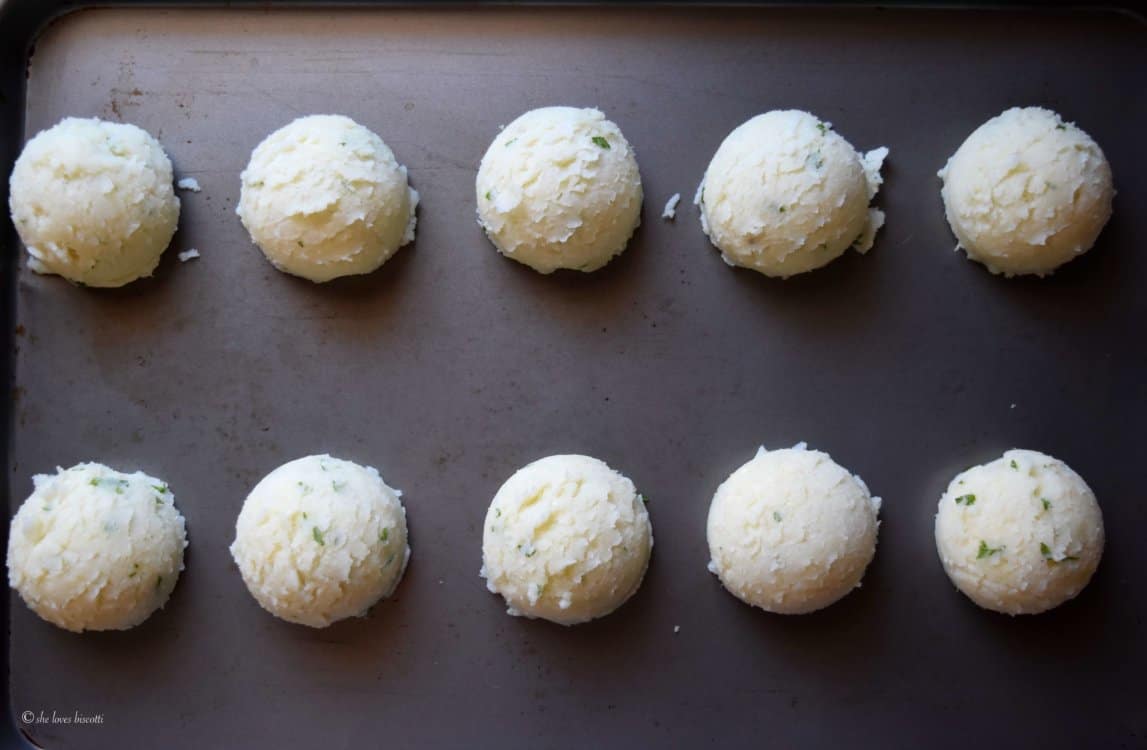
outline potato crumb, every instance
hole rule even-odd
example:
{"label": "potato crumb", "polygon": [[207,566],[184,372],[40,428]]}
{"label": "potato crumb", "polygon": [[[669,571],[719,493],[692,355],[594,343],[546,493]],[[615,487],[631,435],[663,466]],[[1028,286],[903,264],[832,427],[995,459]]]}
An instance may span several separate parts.
{"label": "potato crumb", "polygon": [[182,190],[186,190],[192,192],[200,192],[201,188],[196,179],[192,177],[185,177],[177,181],[177,187]]}
{"label": "potato crumb", "polygon": [[681,193],[675,193],[669,198],[664,207],[661,217],[667,221],[671,221],[675,219],[677,206],[681,198]]}
{"label": "potato crumb", "polygon": [[178,253],[178,257],[181,262],[186,262],[200,257],[200,253],[196,248],[191,248],[187,250]]}

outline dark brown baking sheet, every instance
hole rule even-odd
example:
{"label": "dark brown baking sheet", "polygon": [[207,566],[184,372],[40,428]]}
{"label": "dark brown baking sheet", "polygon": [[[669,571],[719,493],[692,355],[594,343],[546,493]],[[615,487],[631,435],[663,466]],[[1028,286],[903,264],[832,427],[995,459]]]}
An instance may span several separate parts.
{"label": "dark brown baking sheet", "polygon": [[[431,7],[419,9],[97,9],[65,16],[39,36],[28,70],[26,136],[70,114],[132,121],[160,137],[181,175],[199,179],[203,193],[183,193],[182,227],[155,278],[114,292],[80,289],[17,265],[14,394],[8,488],[13,512],[37,473],[89,459],[166,478],[189,522],[187,569],[168,607],[133,632],[74,635],[43,624],[15,598],[10,599],[10,720],[34,742],[49,748],[464,747],[1143,747],[1147,740],[1144,448],[1147,294],[1145,183],[1147,32],[1137,18],[1116,12],[642,7]],[[889,217],[873,251],[785,283],[726,267],[702,234],[689,200],[713,151],[729,129],[762,110],[803,107],[831,121],[857,148],[891,147],[880,204]],[[241,500],[259,478],[286,459],[323,451],[373,465],[406,494],[414,556],[397,596],[364,618],[316,631],[275,621],[249,598],[227,552]],[[657,548],[644,588],[617,614],[574,630],[509,617],[479,579],[481,519],[497,486],[519,465],[552,452],[589,452],[630,475],[650,499]],[[880,545],[863,587],[829,610],[806,617],[769,616],[736,602],[706,570],[705,516],[714,487],[762,443],[773,448],[803,440],[830,453],[884,497]],[[422,194],[417,240],[372,276],[315,286],[272,270],[234,217],[241,168],[261,137],[301,114],[343,112],[383,135]],[[1119,189],[1115,215],[1094,251],[1047,280],[1001,280],[953,252],[934,173],[968,133],[985,119],[1017,103],[1051,106],[1089,131],[1108,153]],[[473,219],[476,163],[499,127],[532,106],[599,105],[637,149],[647,195],[643,226],[625,254],[599,274],[540,276],[495,254]],[[953,472],[1014,446],[1042,449],[1068,461],[1096,490],[1106,517],[1109,545],[1095,581],[1077,600],[1046,616],[1014,620],[978,610],[951,588],[935,556],[931,526],[936,500]],[[96,725],[23,723],[22,712],[100,715]],[[658,217],[673,192],[685,197],[675,224]],[[175,252],[195,247],[203,257],[181,265]]]}

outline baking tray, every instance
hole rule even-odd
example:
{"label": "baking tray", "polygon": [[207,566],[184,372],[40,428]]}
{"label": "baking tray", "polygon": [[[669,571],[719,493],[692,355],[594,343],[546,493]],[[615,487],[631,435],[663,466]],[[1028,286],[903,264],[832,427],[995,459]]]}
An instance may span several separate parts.
{"label": "baking tray", "polygon": [[[132,632],[73,635],[44,624],[9,595],[6,739],[54,748],[357,747],[841,747],[1142,747],[1147,740],[1145,616],[1141,425],[1147,418],[1145,165],[1147,30],[1138,18],[1116,11],[674,7],[142,8],[78,10],[39,30],[50,8],[12,0],[1,6],[4,175],[24,138],[68,114],[130,120],[160,137],[181,176],[196,176],[204,192],[182,194],[182,226],[155,277],[116,291],[86,290],[28,272],[9,225],[4,236],[13,393],[7,442],[9,511],[30,492],[30,475],[91,458],[166,478],[189,525],[187,568],[168,606]],[[785,283],[726,267],[702,234],[688,200],[721,138],[753,113],[798,106],[826,118],[858,148],[891,147],[880,203],[889,217],[874,250]],[[246,491],[282,461],[323,450],[374,466],[405,493],[414,554],[398,594],[363,618],[315,631],[274,620],[250,599],[226,550]],[[631,476],[649,498],[657,546],[644,587],[614,616],[572,629],[509,617],[478,576],[482,516],[499,483],[525,462],[556,451],[596,454]],[[316,286],[271,270],[234,216],[239,171],[261,137],[302,113],[344,112],[383,135],[422,194],[417,240],[373,275]],[[707,571],[704,522],[713,489],[759,445],[786,446],[804,440],[829,452],[884,497],[879,550],[861,589],[814,616],[772,617],[736,602]],[[974,126],[1013,104],[1044,104],[1079,122],[1107,151],[1119,190],[1114,216],[1094,251],[1045,280],[996,278],[952,251],[934,173]],[[642,226],[625,254],[598,274],[541,276],[497,256],[474,221],[473,176],[498,127],[530,108],[554,103],[601,106],[636,148],[647,194]],[[950,587],[933,550],[932,519],[938,495],[957,470],[1017,445],[1065,458],[1098,492],[1109,542],[1096,578],[1077,600],[1041,617],[1013,619],[978,610]],[[95,725],[24,723],[22,712],[100,715]],[[687,197],[674,224],[658,217],[673,192]],[[203,258],[181,265],[174,254],[193,246]]]}

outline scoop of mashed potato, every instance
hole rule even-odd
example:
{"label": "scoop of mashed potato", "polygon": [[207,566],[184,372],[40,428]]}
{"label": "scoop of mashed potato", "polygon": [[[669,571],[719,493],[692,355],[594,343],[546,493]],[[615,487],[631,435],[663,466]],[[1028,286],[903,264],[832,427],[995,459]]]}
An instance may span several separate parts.
{"label": "scoop of mashed potato", "polygon": [[67,118],[30,139],[17,161],[10,179],[9,205],[14,223],[29,256],[28,267],[38,273],[59,275],[71,281],[94,287],[118,287],[152,274],[176,230],[181,204],[174,192],[172,164],[156,139],[135,125],[91,119]]}
{"label": "scoop of mashed potato", "polygon": [[956,587],[981,607],[1008,614],[1034,614],[1049,610],[1076,596],[1086,586],[1098,566],[1104,546],[1103,519],[1095,496],[1082,478],[1061,461],[1033,450],[1010,450],[997,460],[965,470],[954,478],[940,499],[935,522],[935,541],[943,567]]}
{"label": "scoop of mashed potato", "polygon": [[564,625],[582,623],[611,613],[637,592],[648,565],[653,544],[652,528],[644,501],[631,481],[598,459],[578,455],[556,455],[540,459],[520,469],[502,485],[490,505],[484,524],[482,574],[490,591],[504,596],[510,614],[540,618]]}
{"label": "scoop of mashed potato", "polygon": [[165,482],[140,472],[124,474],[97,463],[83,463],[57,473],[33,476],[34,490],[21,506],[12,521],[7,554],[9,582],[29,607],[46,621],[72,632],[128,629],[139,624],[167,602],[181,573],[187,540],[184,518],[175,506],[174,495]]}
{"label": "scoop of mashed potato", "polygon": [[884,213],[868,206],[882,183],[880,170],[889,149],[881,147],[862,156],[827,123],[804,111],[788,110],[760,114],[734,129],[720,145],[705,173],[694,201],[700,207],[702,228],[728,264],[753,269],[768,276],[785,278],[824,266],[852,247],[863,253],[872,247],[876,232],[884,224]]}
{"label": "scoop of mashed potato", "polygon": [[286,621],[319,628],[348,617],[363,616],[379,599],[389,596],[400,583],[410,554],[405,513],[399,491],[388,486],[375,469],[325,455],[312,455],[283,464],[262,479],[248,496],[237,519],[236,536],[230,550],[249,592],[265,610]]}
{"label": "scoop of mashed potato", "polygon": [[1090,249],[1110,217],[1115,193],[1110,166],[1098,144],[1085,132],[1050,110],[1034,107],[1009,109],[980,126],[969,136],[939,172],[947,220],[958,241],[957,249],[964,248],[969,258],[985,265],[991,272],[1008,276],[1028,274],[1043,276]]}
{"label": "scoop of mashed potato", "polygon": [[599,269],[623,251],[639,223],[643,198],[642,183],[634,153],[618,127],[597,110],[568,107],[547,107],[526,112],[503,129],[484,154],[476,179],[478,221],[500,253],[547,275],[557,269],[571,269],[589,272]]}
{"label": "scoop of mashed potato", "polygon": [[268,136],[254,150],[247,168],[241,173],[241,197],[236,210],[244,226],[270,262],[279,270],[316,282],[325,282],[338,277],[369,273],[377,269],[402,246],[414,240],[418,193],[408,186],[406,170],[379,136],[347,117],[336,115],[314,115],[299,118]]}
{"label": "scoop of mashed potato", "polygon": [[754,458],[739,468],[718,488],[710,507],[707,530],[711,559],[709,569],[734,596],[749,604],[777,614],[803,614],[829,606],[858,586],[876,549],[880,498],[871,496],[864,482],[834,462],[826,453],[810,450],[802,443],[791,449],[767,451],[762,447]]}

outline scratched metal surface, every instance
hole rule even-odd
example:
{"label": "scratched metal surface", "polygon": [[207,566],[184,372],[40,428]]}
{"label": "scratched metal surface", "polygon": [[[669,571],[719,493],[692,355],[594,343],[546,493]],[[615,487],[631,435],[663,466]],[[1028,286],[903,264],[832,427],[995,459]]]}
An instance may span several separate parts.
{"label": "scratched metal surface", "polygon": [[[189,523],[188,567],[168,607],[133,632],[75,636],[44,625],[15,600],[11,617],[11,710],[102,713],[101,726],[25,725],[35,742],[54,748],[201,747],[660,746],[1143,746],[1147,732],[1141,676],[1147,667],[1141,472],[1147,267],[1143,132],[1147,131],[1144,28],[1128,17],[1109,14],[601,8],[349,11],[99,10],[69,15],[43,33],[30,66],[26,128],[31,133],[69,114],[131,120],[160,137],[182,175],[197,177],[204,192],[184,195],[181,230],[155,278],[114,293],[86,290],[21,270],[17,291],[17,413],[9,485],[17,502],[30,491],[30,475],[89,458],[167,478]],[[672,192],[690,196],[711,154],[727,131],[757,111],[802,107],[828,118],[857,147],[890,146],[888,180],[879,200],[889,218],[874,250],[786,284],[727,268],[707,244],[689,207],[671,225],[656,217]],[[319,631],[278,623],[250,600],[226,551],[245,491],[280,462],[320,450],[374,465],[406,493],[414,557],[396,597],[364,618]],[[478,577],[481,517],[499,483],[526,461],[559,450],[592,453],[627,472],[650,497],[657,545],[645,587],[616,615],[574,630],[509,618]],[[1095,251],[1046,281],[1000,280],[952,253],[934,172],[974,126],[1013,103],[1048,104],[1081,123],[1108,151],[1120,189],[1115,216]],[[707,572],[703,523],[712,489],[762,442],[775,448],[801,440],[829,451],[885,498],[880,546],[863,588],[820,615],[771,617],[736,603]],[[341,111],[381,133],[423,194],[417,240],[374,275],[317,287],[271,270],[234,217],[239,172],[257,141],[297,114]],[[539,276],[496,255],[473,222],[473,171],[497,128],[528,108],[557,103],[600,106],[619,123],[639,154],[647,196],[643,227],[623,257],[594,276]],[[1067,459],[1095,487],[1107,517],[1110,544],[1097,578],[1078,600],[1043,618],[1013,620],[977,610],[951,589],[935,558],[930,529],[935,500],[954,471],[1015,445],[1042,449]],[[203,258],[179,265],[174,253],[192,246]]]}

